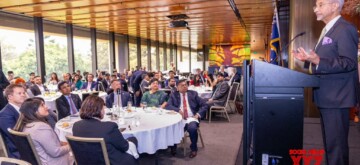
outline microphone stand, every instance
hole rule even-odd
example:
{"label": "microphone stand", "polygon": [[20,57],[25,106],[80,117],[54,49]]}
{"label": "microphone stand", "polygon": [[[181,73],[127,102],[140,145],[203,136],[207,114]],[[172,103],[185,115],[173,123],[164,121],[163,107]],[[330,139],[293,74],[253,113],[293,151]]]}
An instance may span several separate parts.
{"label": "microphone stand", "polygon": [[[297,38],[304,35],[305,33],[306,35],[306,32],[302,32],[298,34],[293,38],[283,47],[282,48],[279,52],[280,54],[280,60],[282,61],[280,61],[282,65],[281,65],[283,68],[283,62],[281,56],[282,52],[287,49],[292,42]],[[270,63],[271,63],[277,60],[279,56],[278,54],[274,59],[269,62]]]}

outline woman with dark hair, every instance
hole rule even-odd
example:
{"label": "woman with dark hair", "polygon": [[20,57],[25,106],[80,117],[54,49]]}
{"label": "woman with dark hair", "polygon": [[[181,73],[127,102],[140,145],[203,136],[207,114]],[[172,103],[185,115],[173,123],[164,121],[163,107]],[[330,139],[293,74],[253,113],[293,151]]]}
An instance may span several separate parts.
{"label": "woman with dark hair", "polygon": [[159,90],[159,83],[158,79],[154,78],[149,82],[150,90],[145,92],[142,97],[141,100],[141,105],[139,106],[143,107],[145,105],[142,103],[146,103],[148,107],[159,107],[163,108],[166,106],[167,96],[165,92]]}
{"label": "woman with dark hair", "polygon": [[57,75],[54,71],[51,75],[49,82],[49,84],[53,84],[54,85],[58,84],[59,80]]}
{"label": "woman with dark hair", "polygon": [[71,88],[72,90],[76,90],[77,89],[78,90],[82,88],[83,84],[83,83],[80,78],[80,75],[76,74],[74,76],[73,84],[72,82]]}
{"label": "woman with dark hair", "polygon": [[202,81],[201,80],[200,75],[196,74],[192,80],[190,80],[190,85],[198,86],[202,85]]}
{"label": "woman with dark hair", "polygon": [[24,102],[20,108],[20,116],[14,128],[15,131],[24,132],[29,133],[34,143],[35,148],[38,154],[43,165],[61,164],[68,165],[72,164],[73,160],[70,156],[70,146],[66,143],[61,143],[56,134],[49,124],[47,120],[49,113],[48,109],[44,102],[41,98],[27,98]]}
{"label": "woman with dark hair", "polygon": [[[91,95],[86,98],[82,104],[80,112],[80,116],[82,120],[76,122],[73,127],[73,134],[74,136],[90,138],[104,138],[105,142],[107,145],[107,150],[109,158],[111,164],[122,164],[127,165],[138,164],[136,159],[138,156],[135,144],[137,144],[137,140],[133,137],[125,140],[120,131],[117,124],[113,122],[102,122],[101,120],[103,119],[105,111],[104,112],[105,107],[104,100],[97,96]],[[133,155],[127,154],[129,153],[133,153]]]}

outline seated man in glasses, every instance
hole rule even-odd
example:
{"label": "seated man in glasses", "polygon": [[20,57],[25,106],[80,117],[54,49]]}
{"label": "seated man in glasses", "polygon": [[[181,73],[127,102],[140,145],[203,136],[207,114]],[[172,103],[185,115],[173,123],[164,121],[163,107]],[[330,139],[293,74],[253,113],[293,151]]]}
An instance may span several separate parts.
{"label": "seated man in glasses", "polygon": [[[180,80],[177,86],[178,90],[171,94],[166,106],[166,109],[171,110],[178,112],[182,115],[183,119],[186,120],[186,124],[184,128],[185,131],[189,132],[191,143],[190,147],[191,151],[189,157],[192,158],[196,157],[198,148],[197,147],[198,134],[197,130],[199,126],[199,122],[201,118],[205,116],[208,106],[204,100],[199,97],[197,92],[195,91],[188,90],[188,86],[185,78],[184,80]],[[176,145],[173,147],[171,147],[171,151],[172,155],[176,155]]]}

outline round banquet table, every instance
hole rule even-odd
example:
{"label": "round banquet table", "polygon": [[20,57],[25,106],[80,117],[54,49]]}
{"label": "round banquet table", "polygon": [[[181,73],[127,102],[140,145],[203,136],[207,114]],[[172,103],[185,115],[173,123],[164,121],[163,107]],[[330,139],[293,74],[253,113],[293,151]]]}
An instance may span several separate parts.
{"label": "round banquet table", "polygon": [[199,96],[200,97],[204,99],[207,99],[211,97],[212,92],[213,92],[211,87],[201,87],[189,86],[188,90],[189,88],[189,90],[193,90],[197,92]]}
{"label": "round banquet table", "polygon": [[[59,92],[55,93],[53,93],[46,96],[44,95],[39,95],[35,97],[40,97],[44,99],[45,101],[45,103],[49,109],[50,110],[56,110],[56,105],[55,100],[61,96],[62,94]],[[83,92],[79,91],[77,92],[72,92],[72,94],[78,94],[81,100],[82,100],[82,94],[89,93],[89,94],[92,92]],[[106,92],[99,92],[99,97],[100,97],[105,101],[107,94]]]}
{"label": "round banquet table", "polygon": [[[180,114],[172,111],[163,110],[155,109],[157,110],[150,110],[145,111],[141,108],[136,108],[132,107],[134,112],[130,113],[123,111],[124,118],[123,116],[120,120],[124,119],[125,123],[119,124],[119,120],[111,120],[110,115],[105,115],[103,121],[109,121],[116,122],[120,128],[126,128],[126,130],[122,132],[124,138],[132,137],[133,136],[137,138],[138,142],[138,152],[143,153],[154,154],[157,150],[161,149],[165,149],[169,146],[180,143],[184,135],[184,130],[185,122],[182,118]],[[75,122],[81,120],[78,116],[73,117],[69,116],[57,122],[55,128],[55,132],[58,134],[60,141],[66,141],[65,135],[72,135],[72,127]],[[65,122],[69,123],[69,126],[64,128],[62,124]],[[136,118],[139,121],[140,125],[136,126]],[[157,113],[161,110],[162,114]]]}

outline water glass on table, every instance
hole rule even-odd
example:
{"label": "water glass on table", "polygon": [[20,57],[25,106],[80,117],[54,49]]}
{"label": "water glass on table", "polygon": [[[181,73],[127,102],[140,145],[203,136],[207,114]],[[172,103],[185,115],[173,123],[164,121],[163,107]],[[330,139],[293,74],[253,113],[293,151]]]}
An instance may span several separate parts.
{"label": "water glass on table", "polygon": [[143,103],[143,110],[146,110],[147,106],[147,102],[143,102],[142,105]]}

